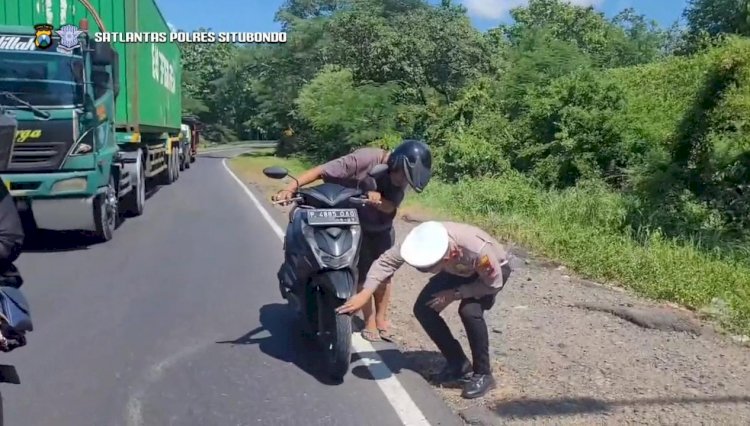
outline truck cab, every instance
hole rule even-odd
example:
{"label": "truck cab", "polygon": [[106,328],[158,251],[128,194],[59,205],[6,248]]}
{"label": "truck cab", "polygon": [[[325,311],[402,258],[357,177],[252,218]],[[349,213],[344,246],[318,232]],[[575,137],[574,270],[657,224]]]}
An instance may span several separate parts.
{"label": "truck cab", "polygon": [[190,163],[195,162],[198,146],[200,142],[200,137],[201,123],[196,115],[186,114],[188,115],[183,115],[181,127],[183,133],[187,135],[189,151],[189,159]]}
{"label": "truck cab", "polygon": [[35,30],[29,27],[0,26],[0,105],[17,119],[18,127],[7,164],[0,164],[0,174],[8,186],[21,212],[36,227],[55,230],[73,229],[91,231],[104,240],[111,238],[119,212],[119,201],[133,189],[127,169],[117,154],[119,150],[115,136],[115,100],[118,94],[117,53],[107,44],[95,43],[85,31],[79,35],[79,45],[72,50],[44,49],[35,46]]}
{"label": "truck cab", "polygon": [[192,157],[193,153],[191,148],[192,134],[190,127],[185,124],[180,124],[180,170],[182,170],[190,168],[191,164],[194,159]]}

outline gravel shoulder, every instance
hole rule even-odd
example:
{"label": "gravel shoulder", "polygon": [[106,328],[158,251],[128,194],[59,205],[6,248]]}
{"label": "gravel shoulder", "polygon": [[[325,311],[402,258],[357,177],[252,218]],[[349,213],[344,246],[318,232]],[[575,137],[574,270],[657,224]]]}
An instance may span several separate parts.
{"label": "gravel shoulder", "polygon": [[[750,349],[738,345],[701,322],[691,313],[676,307],[643,300],[621,290],[577,278],[564,269],[531,259],[512,249],[517,254],[512,263],[514,272],[494,307],[487,315],[498,388],[482,400],[468,401],[461,399],[458,390],[444,389],[439,390],[453,409],[465,417],[493,424],[727,424],[750,425]],[[415,369],[425,374],[442,367],[440,357],[423,355],[434,347],[411,314],[412,306],[428,276],[405,266],[395,276],[391,314],[399,344]],[[469,351],[456,308],[449,307],[444,315],[450,326]],[[400,241],[414,224],[399,221],[397,232]]]}
{"label": "gravel shoulder", "polygon": [[[525,255],[521,250],[512,247],[514,272],[493,309],[487,313],[495,375],[498,380],[498,388],[482,399],[471,401],[461,400],[458,389],[437,389],[450,406],[468,422],[478,424],[672,424],[676,425],[711,424],[750,425],[750,350],[715,332],[709,325],[703,324],[692,313],[675,306],[644,300],[620,289],[580,279],[565,269]],[[428,277],[405,265],[395,276],[390,316],[397,343],[413,369],[424,375],[439,370],[443,364],[440,355],[412,315],[412,305]],[[258,172],[240,170],[243,180],[255,182],[256,190],[270,195],[279,184],[265,178]],[[446,308],[445,318],[468,352],[468,347],[456,307]],[[407,210],[397,224],[397,236],[400,241],[415,224]]]}

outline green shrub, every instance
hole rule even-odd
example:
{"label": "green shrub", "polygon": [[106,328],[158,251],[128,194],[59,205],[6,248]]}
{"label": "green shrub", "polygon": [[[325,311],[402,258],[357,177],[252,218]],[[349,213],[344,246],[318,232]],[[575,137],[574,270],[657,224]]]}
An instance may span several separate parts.
{"label": "green shrub", "polygon": [[463,134],[452,138],[448,143],[435,151],[435,168],[438,176],[448,181],[454,181],[466,177],[494,177],[507,171],[511,168],[508,161],[500,150],[485,139],[469,134]]}
{"label": "green shrub", "polygon": [[592,181],[581,182],[578,187],[560,191],[539,190],[528,178],[515,172],[510,173],[494,179],[462,180],[455,184],[431,183],[419,199],[420,203],[449,215],[457,220],[471,222],[491,231],[494,235],[523,245],[540,254],[564,263],[585,276],[595,279],[614,281],[651,298],[674,301],[694,309],[706,309],[719,301],[727,307],[712,315],[728,330],[750,333],[750,267],[727,258],[719,253],[708,253],[688,244],[671,239],[658,231],[645,231],[636,240],[622,231],[628,201],[621,195],[613,192],[600,182]]}
{"label": "green shrub", "polygon": [[350,70],[337,67],[325,67],[315,78],[302,89],[296,102],[301,117],[311,126],[311,130],[302,145],[305,153],[320,160],[327,160],[345,154],[358,147],[368,144],[393,130],[395,126],[396,105],[391,101],[396,91],[396,86],[392,84],[376,85],[355,85]]}
{"label": "green shrub", "polygon": [[549,85],[535,89],[528,98],[528,112],[522,122],[525,126],[525,143],[516,163],[521,169],[533,175],[546,186],[562,188],[573,186],[580,179],[606,179],[613,184],[621,182],[626,169],[637,161],[644,148],[628,139],[624,130],[626,126],[619,118],[625,106],[624,94],[616,82],[590,70],[584,70],[556,80]]}

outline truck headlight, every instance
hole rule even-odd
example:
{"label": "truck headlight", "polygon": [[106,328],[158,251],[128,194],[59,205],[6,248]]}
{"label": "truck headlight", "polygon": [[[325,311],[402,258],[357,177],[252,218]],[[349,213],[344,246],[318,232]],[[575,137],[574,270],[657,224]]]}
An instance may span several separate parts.
{"label": "truck headlight", "polygon": [[51,192],[55,193],[58,192],[85,191],[87,187],[87,178],[76,177],[78,178],[72,178],[56,182],[52,187]]}

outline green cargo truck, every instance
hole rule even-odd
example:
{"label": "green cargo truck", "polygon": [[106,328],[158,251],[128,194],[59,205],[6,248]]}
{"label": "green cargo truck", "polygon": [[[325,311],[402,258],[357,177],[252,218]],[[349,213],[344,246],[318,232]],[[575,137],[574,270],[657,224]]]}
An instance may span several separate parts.
{"label": "green cargo truck", "polygon": [[[0,174],[8,186],[22,214],[34,227],[53,230],[80,230],[92,232],[99,240],[110,240],[122,214],[137,216],[143,213],[148,183],[170,184],[178,178],[180,166],[181,92],[180,49],[175,43],[108,43],[96,41],[95,33],[112,32],[169,33],[169,29],[154,0],[98,0],[96,9],[86,0],[1,0],[0,5],[0,105],[14,114],[19,124],[8,164],[0,164]],[[57,32],[64,25],[74,25],[74,31],[59,36]]]}

